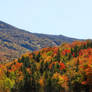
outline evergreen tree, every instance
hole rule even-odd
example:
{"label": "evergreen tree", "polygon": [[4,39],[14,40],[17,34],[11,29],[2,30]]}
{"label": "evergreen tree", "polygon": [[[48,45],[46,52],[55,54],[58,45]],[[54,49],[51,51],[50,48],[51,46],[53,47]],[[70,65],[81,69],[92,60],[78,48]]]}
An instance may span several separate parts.
{"label": "evergreen tree", "polygon": [[40,62],[40,55],[41,57],[40,53],[41,52],[39,52],[36,57],[35,60],[38,62]]}

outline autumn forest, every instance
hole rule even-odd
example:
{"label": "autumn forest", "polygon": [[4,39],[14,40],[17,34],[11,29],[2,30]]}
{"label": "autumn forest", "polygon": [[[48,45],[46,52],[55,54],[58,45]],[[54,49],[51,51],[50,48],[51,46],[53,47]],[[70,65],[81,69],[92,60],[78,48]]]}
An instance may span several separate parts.
{"label": "autumn forest", "polygon": [[4,64],[0,64],[0,92],[92,92],[92,41],[88,40],[86,41],[75,41],[70,44],[71,43],[63,43],[62,45],[54,47],[50,47],[41,49],[39,51],[29,52],[24,54],[19,58],[11,62],[6,63]]}

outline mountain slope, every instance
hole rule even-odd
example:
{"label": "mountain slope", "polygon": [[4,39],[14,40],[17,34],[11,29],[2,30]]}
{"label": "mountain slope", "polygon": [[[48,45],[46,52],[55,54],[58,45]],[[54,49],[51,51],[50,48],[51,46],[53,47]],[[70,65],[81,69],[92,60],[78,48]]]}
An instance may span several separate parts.
{"label": "mountain slope", "polygon": [[16,58],[20,56],[22,54],[28,51],[34,51],[39,49],[42,48],[50,46],[51,48],[51,46],[55,46],[59,45],[63,42],[71,42],[75,40],[78,40],[76,39],[75,39],[63,36],[64,35],[51,35],[43,34],[33,33],[23,30],[17,28],[13,26],[8,24],[1,21],[0,22],[0,53],[1,53],[0,57],[0,61],[11,61],[11,60]]}

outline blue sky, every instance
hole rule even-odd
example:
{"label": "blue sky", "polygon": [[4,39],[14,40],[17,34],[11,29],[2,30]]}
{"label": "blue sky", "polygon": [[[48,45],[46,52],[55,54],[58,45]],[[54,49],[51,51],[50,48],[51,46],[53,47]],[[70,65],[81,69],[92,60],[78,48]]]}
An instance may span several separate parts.
{"label": "blue sky", "polygon": [[15,26],[26,30],[32,32],[40,33],[53,34],[59,35],[60,34],[71,37],[80,38],[92,38],[92,0],[0,0],[0,20],[1,20]]}

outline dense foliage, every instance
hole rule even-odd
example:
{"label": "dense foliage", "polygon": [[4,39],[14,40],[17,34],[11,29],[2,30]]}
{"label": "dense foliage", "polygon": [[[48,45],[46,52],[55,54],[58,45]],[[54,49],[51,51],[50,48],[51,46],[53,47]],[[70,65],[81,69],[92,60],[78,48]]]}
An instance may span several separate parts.
{"label": "dense foliage", "polygon": [[77,41],[73,42],[72,44],[64,43],[60,46],[58,47],[54,47],[44,48],[39,51],[36,51],[31,53],[27,53],[17,60],[14,61],[3,65],[2,63],[0,66],[0,92],[92,92],[92,42],[88,40],[89,41],[81,41],[83,42]]}

